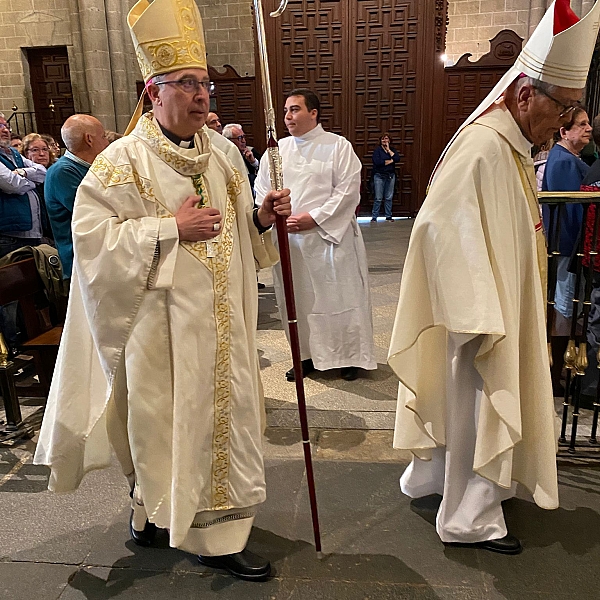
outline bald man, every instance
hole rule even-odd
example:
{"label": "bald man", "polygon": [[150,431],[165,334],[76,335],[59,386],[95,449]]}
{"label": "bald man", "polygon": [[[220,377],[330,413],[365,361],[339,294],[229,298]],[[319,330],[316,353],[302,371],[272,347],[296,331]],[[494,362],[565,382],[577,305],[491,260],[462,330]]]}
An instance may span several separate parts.
{"label": "bald man", "polygon": [[213,130],[222,135],[223,128],[219,116],[213,112],[209,112],[207,116],[206,125],[208,128]]}
{"label": "bald man", "polygon": [[94,117],[82,114],[76,114],[67,119],[61,129],[61,136],[68,151],[47,172],[44,189],[46,206],[62,265],[64,279],[70,279],[73,259],[73,247],[71,229],[71,221],[77,189],[97,155],[109,145],[103,125]]}

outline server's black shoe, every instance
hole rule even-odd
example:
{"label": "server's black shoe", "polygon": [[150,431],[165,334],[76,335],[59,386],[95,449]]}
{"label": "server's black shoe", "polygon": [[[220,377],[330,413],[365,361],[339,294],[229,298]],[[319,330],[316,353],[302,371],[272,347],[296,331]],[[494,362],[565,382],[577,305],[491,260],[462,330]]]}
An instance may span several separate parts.
{"label": "server's black shoe", "polygon": [[198,558],[200,563],[205,566],[216,569],[223,569],[239,579],[251,581],[263,581],[269,577],[271,571],[271,567],[269,561],[253,553],[246,549],[238,553],[228,555],[216,556],[206,556],[200,555]]}
{"label": "server's black shoe", "polygon": [[514,536],[508,534],[502,538],[474,543],[446,543],[447,546],[479,548],[502,554],[513,555],[521,554],[523,548],[519,540]]}
{"label": "server's black shoe", "polygon": [[353,381],[357,379],[358,377],[358,368],[356,367],[345,367],[341,369],[341,378],[347,381]]}
{"label": "server's black shoe", "polygon": [[[304,378],[309,374],[316,370],[315,369],[312,359],[306,359],[301,362],[302,366],[303,378]],[[293,366],[291,369],[287,371],[285,375],[287,381],[295,381],[295,374]]]}
{"label": "server's black shoe", "polygon": [[130,534],[133,541],[139,546],[148,547],[153,544],[156,534],[157,528],[155,524],[146,520],[145,526],[143,531],[138,531],[133,528],[133,511],[132,511],[129,524]]}

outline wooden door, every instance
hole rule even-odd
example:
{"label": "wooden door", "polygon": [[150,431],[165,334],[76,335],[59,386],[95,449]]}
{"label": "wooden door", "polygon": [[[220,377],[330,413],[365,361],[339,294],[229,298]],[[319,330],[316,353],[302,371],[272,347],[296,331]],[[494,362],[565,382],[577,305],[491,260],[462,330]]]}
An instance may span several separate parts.
{"label": "wooden door", "polygon": [[67,50],[65,46],[28,49],[27,53],[30,70],[30,78],[37,128],[37,132],[52,135],[58,143],[62,145],[62,140],[60,136],[60,129],[65,120],[75,113],[73,99]]}
{"label": "wooden door", "polygon": [[[397,149],[404,155],[399,167],[399,191],[394,200],[394,215],[414,215],[424,197],[427,181],[439,149],[437,132],[441,126],[442,93],[434,94],[435,89],[443,90],[443,64],[440,58],[444,48],[446,4],[444,0],[290,0],[286,10],[280,19],[267,18],[267,35],[272,63],[272,80],[275,86],[274,96],[281,134],[286,134],[282,117],[283,95],[296,87],[308,87],[318,92],[322,105],[322,121],[324,128],[349,138],[363,164],[363,184],[370,176],[372,154],[383,131],[389,132]],[[372,199],[364,184],[360,212],[369,214]],[[275,8],[275,0],[266,0],[265,13]]]}

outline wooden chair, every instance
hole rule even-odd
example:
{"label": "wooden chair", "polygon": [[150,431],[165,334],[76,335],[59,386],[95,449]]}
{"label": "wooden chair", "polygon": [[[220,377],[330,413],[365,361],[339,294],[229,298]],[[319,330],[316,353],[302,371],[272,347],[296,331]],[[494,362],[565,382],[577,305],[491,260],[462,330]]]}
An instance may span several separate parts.
{"label": "wooden chair", "polygon": [[7,416],[7,430],[18,429],[22,422],[18,397],[47,397],[53,373],[63,326],[47,326],[36,308],[35,295],[44,291],[44,286],[35,266],[35,261],[31,258],[5,266],[0,268],[0,306],[18,300],[22,312],[27,340],[20,348],[22,354],[32,356],[40,383],[22,387],[14,385],[14,374],[30,362],[24,358],[15,357],[7,367],[0,367],[0,383]]}

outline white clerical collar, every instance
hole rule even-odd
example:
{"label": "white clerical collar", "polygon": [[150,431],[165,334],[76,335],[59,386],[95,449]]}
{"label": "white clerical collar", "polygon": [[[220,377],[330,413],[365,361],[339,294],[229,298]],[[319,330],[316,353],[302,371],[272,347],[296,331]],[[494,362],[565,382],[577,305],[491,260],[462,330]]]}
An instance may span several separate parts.
{"label": "white clerical collar", "polygon": [[324,132],[322,125],[318,123],[315,128],[314,128],[301,136],[294,136],[297,140],[302,141],[310,141],[315,139]]}

